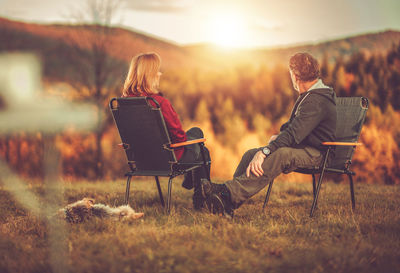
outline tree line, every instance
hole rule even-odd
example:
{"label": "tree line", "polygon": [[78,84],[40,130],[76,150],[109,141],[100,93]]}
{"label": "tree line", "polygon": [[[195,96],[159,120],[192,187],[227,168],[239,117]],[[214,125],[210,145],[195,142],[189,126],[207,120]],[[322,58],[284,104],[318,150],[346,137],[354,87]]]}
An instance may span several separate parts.
{"label": "tree line", "polygon": [[[244,152],[238,144],[246,134],[257,135],[258,141],[253,147],[267,142],[269,135],[276,133],[281,123],[287,119],[297,95],[292,86],[289,73],[286,66],[257,66],[248,64],[235,66],[220,71],[201,69],[176,69],[164,71],[161,81],[160,89],[171,102],[178,113],[184,126],[195,124],[202,126],[209,125],[208,134],[212,135],[214,153],[218,156],[220,147],[227,149],[237,156],[231,165],[236,165],[239,157]],[[361,138],[366,144],[356,152],[353,165],[359,180],[370,183],[399,183],[400,135],[400,43],[386,53],[378,54],[356,53],[347,58],[332,59],[327,55],[320,60],[321,68],[321,77],[325,84],[334,88],[338,96],[366,96],[370,101],[370,108]],[[106,103],[112,97],[120,95],[124,73],[120,71],[127,69],[127,64],[118,65],[121,75],[110,78],[101,74],[99,79],[86,76],[89,80],[87,84],[75,84],[70,93],[70,100],[93,100],[93,95],[77,96],[90,86],[94,90],[87,93],[96,95],[94,100],[105,117],[99,125],[102,132],[83,135],[68,130],[58,135],[56,142],[63,159],[63,177],[71,179],[111,179],[121,177],[126,169],[126,162],[123,152],[116,147],[119,139]],[[40,180],[43,175],[42,169],[43,139],[41,135],[27,135],[22,132],[11,136],[0,138],[0,155],[19,173],[25,176]],[[214,174],[218,175],[218,170],[225,167],[213,164]],[[74,82],[83,82],[74,74]],[[107,84],[97,85],[99,80]],[[77,52],[77,54],[89,54],[86,52]],[[90,59],[90,55],[85,56]]]}

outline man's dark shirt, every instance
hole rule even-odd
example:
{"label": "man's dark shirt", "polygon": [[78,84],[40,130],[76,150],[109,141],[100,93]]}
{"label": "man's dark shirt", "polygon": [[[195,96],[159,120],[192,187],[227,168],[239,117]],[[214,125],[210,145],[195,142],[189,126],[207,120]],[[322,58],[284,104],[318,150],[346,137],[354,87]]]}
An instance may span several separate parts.
{"label": "man's dark shirt", "polygon": [[335,141],[336,121],[336,95],[332,88],[321,88],[319,89],[313,89],[305,92],[299,96],[293,108],[289,121],[281,126],[281,131],[275,140],[270,142],[267,147],[273,152],[281,147],[286,147],[303,148],[306,146],[311,146],[323,151],[322,142]]}

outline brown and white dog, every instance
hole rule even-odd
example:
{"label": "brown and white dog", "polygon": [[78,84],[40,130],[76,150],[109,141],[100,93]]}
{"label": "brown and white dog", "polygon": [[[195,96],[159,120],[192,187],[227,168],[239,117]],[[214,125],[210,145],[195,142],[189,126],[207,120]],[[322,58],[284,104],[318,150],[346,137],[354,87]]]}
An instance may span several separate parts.
{"label": "brown and white dog", "polygon": [[59,210],[59,215],[67,221],[73,223],[77,223],[82,222],[92,217],[109,218],[114,220],[118,220],[137,219],[143,217],[144,213],[137,213],[128,205],[121,206],[117,207],[110,207],[106,205],[100,204],[94,204],[94,199],[88,198],[83,198],[83,199],[68,205],[65,207]]}

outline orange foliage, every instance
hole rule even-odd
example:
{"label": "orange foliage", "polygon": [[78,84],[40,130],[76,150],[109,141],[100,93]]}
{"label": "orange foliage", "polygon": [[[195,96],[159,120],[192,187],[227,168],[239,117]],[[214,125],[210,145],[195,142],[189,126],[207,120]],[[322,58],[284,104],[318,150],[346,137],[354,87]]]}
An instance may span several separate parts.
{"label": "orange foliage", "polygon": [[350,88],[355,79],[355,75],[351,73],[345,73],[345,80],[343,88],[345,89],[348,94],[350,92]]}
{"label": "orange foliage", "polygon": [[365,145],[357,147],[353,160],[357,180],[367,183],[390,184],[400,184],[400,179],[398,175],[400,167],[400,161],[398,160],[400,156],[400,149],[394,138],[392,133],[389,129],[381,128],[376,124],[370,124],[372,125],[364,126],[360,140]]}

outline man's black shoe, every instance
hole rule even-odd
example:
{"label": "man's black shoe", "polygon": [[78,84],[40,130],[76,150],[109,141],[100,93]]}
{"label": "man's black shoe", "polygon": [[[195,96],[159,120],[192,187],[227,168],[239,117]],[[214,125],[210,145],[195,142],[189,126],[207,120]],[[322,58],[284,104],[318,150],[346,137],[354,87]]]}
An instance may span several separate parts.
{"label": "man's black shoe", "polygon": [[211,182],[206,179],[201,179],[201,190],[202,194],[206,201],[207,206],[210,212],[214,214],[217,214],[221,216],[227,216],[228,218],[232,218],[234,213],[233,205],[231,199],[230,193],[227,187],[223,184],[216,184]]}

